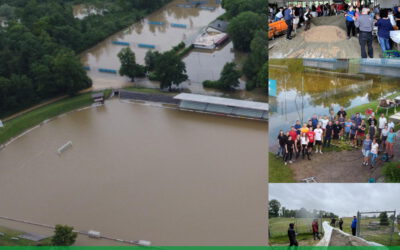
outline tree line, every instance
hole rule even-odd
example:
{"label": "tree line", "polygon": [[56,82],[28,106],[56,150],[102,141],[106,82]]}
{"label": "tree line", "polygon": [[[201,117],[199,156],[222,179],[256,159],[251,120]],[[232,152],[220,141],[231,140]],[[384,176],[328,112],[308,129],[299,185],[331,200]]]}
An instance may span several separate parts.
{"label": "tree line", "polygon": [[310,211],[304,208],[296,209],[287,209],[287,208],[283,206],[282,207],[280,202],[275,199],[273,199],[269,201],[269,218],[279,217],[286,218],[338,218],[339,216],[331,212],[320,210],[312,209],[314,210]]}
{"label": "tree line", "polygon": [[[85,0],[0,0],[0,20],[7,19],[8,27],[0,27],[0,118],[8,115],[47,99],[66,94],[73,95],[83,89],[90,87],[92,83],[88,77],[79,59],[77,54],[90,47],[112,34],[124,28],[153,10],[172,0],[138,0],[134,1],[124,0],[113,1]],[[91,15],[81,20],[73,17],[72,5],[77,4],[94,5],[104,10],[101,15]]]}

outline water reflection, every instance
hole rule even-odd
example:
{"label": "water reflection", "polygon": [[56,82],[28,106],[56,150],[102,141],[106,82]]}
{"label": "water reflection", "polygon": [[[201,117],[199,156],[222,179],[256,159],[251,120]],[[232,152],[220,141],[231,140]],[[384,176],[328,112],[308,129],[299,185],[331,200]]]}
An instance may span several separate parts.
{"label": "water reflection", "polygon": [[271,147],[276,144],[276,137],[280,129],[288,129],[296,120],[307,121],[313,114],[322,115],[328,115],[330,109],[339,110],[340,106],[350,108],[373,101],[400,90],[400,78],[394,78],[371,73],[365,74],[360,70],[360,65],[358,61],[350,61],[348,65],[347,69],[327,70],[326,64],[320,68],[312,67],[308,67],[309,61],[303,65],[303,60],[270,60],[269,78],[277,80],[277,97],[270,97],[269,99],[272,112],[270,116],[270,131]]}

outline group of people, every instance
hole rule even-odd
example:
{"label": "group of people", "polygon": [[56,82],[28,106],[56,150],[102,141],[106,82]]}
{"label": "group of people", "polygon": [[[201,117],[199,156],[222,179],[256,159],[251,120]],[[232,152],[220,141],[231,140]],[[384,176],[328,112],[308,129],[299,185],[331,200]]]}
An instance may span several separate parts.
{"label": "group of people", "polygon": [[274,8],[270,7],[270,20],[273,21],[285,20],[288,27],[286,31],[286,39],[291,40],[293,31],[295,34],[300,27],[305,26],[305,30],[310,29],[311,21],[314,17],[337,15],[343,12],[346,21],[347,37],[349,39],[353,36],[358,37],[361,51],[361,58],[374,58],[373,44],[374,36],[373,37],[374,27],[377,27],[377,37],[383,54],[393,48],[394,43],[390,36],[390,31],[400,29],[400,6],[389,9],[381,9],[378,4],[375,8],[364,6],[357,6],[334,4],[325,3],[317,6],[313,5],[311,8],[307,6],[305,7],[299,4],[297,6],[289,5],[284,8]]}
{"label": "group of people", "polygon": [[[288,230],[288,235],[290,246],[298,246],[297,235],[295,228],[295,224],[290,222]],[[311,225],[311,228],[314,240],[321,240],[320,233],[318,219],[314,219]],[[353,221],[352,219],[351,227],[352,235],[356,237],[357,225],[358,221],[356,216],[353,216]],[[343,226],[344,222],[342,218],[340,218],[338,222],[339,228],[342,232],[343,230]],[[332,218],[330,224],[332,227],[336,227],[336,218]]]}
{"label": "group of people", "polygon": [[377,37],[383,53],[386,51],[391,50],[393,46],[393,42],[390,37],[390,31],[399,29],[400,25],[400,7],[396,7],[392,9],[381,9],[379,5],[372,9],[365,7],[361,8],[357,7],[349,6],[345,13],[347,33],[347,38],[349,39],[353,36],[358,36],[361,49],[361,57],[366,58],[368,57],[373,58],[373,45],[372,47],[374,26],[378,28]]}
{"label": "group of people", "polygon": [[370,165],[372,167],[376,165],[379,151],[383,152],[386,161],[395,156],[393,149],[396,138],[395,125],[393,121],[389,121],[382,113],[378,121],[372,113],[368,119],[363,119],[359,112],[349,117],[343,106],[336,114],[332,109],[329,116],[324,116],[318,117],[315,113],[309,121],[302,125],[298,119],[288,132],[280,131],[277,137],[279,146],[277,157],[282,157],[283,161],[285,165],[290,164],[301,156],[310,160],[315,149],[315,153],[323,154],[322,150],[331,146],[332,141],[347,141],[351,146],[362,149],[363,159],[362,165],[366,166]]}

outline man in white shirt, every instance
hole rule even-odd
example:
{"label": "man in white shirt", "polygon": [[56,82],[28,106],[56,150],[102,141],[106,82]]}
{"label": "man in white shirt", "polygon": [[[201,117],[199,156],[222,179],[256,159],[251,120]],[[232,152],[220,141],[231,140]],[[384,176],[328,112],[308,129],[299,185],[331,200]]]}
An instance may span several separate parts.
{"label": "man in white shirt", "polygon": [[382,113],[380,118],[379,119],[378,130],[379,128],[379,134],[381,134],[382,128],[383,130],[386,124],[387,124],[387,120],[384,114]]}
{"label": "man in white shirt", "polygon": [[[315,136],[316,153],[318,153],[318,150],[322,155],[322,146],[323,130],[322,131],[321,126],[318,124],[316,129],[314,130]],[[318,149],[319,147],[319,151]]]}

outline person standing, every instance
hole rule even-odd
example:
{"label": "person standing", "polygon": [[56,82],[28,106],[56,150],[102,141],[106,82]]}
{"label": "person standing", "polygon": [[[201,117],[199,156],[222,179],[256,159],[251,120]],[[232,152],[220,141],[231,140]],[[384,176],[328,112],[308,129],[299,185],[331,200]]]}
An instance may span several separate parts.
{"label": "person standing", "polygon": [[388,136],[389,130],[387,125],[386,124],[382,130],[381,129],[380,138],[383,152],[387,151],[386,150],[386,141]]}
{"label": "person standing", "polygon": [[291,136],[289,134],[288,139],[287,141],[286,139],[285,148],[285,152],[284,163],[286,166],[289,161],[290,165],[292,163],[293,151],[294,141],[293,141]]}
{"label": "person standing", "polygon": [[[314,148],[315,136],[315,132],[313,131],[313,127],[312,129],[311,127],[309,132],[307,132],[307,136],[309,141],[308,146],[308,152],[309,156],[312,154],[313,146]],[[310,156],[309,158],[308,156],[309,160],[310,160]]]}
{"label": "person standing", "polygon": [[337,120],[333,126],[332,128],[333,130],[333,140],[339,140],[341,131],[342,131],[342,127],[339,122],[339,120]]}
{"label": "person standing", "polygon": [[397,26],[400,30],[400,6],[397,7],[397,12],[394,16],[396,23]]}
{"label": "person standing", "polygon": [[364,166],[368,166],[369,162],[369,158],[371,151],[372,145],[372,141],[369,134],[367,134],[362,146],[362,152],[363,156],[364,156],[362,165]]}
{"label": "person standing", "polygon": [[351,131],[351,128],[353,124],[351,120],[349,118],[347,122],[346,121],[344,125],[345,139],[348,140],[349,140]]}
{"label": "person standing", "polygon": [[293,15],[292,11],[293,7],[292,5],[289,5],[287,9],[285,9],[284,14],[284,19],[288,27],[287,31],[286,32],[286,39],[288,40],[292,40],[291,33],[293,29]]}
{"label": "person standing", "polygon": [[321,155],[322,153],[322,145],[323,131],[320,124],[318,124],[316,129],[314,130],[315,136],[315,141],[316,149],[315,153],[318,153],[318,150]]}
{"label": "person standing", "polygon": [[340,117],[342,115],[345,119],[347,115],[347,113],[344,108],[345,107],[341,107],[339,111],[337,112],[337,116]]}
{"label": "person standing", "polygon": [[356,139],[357,135],[358,128],[355,122],[353,121],[351,126],[350,129],[350,140],[353,147],[356,147],[357,145],[357,141],[356,143],[357,137]]}
{"label": "person standing", "polygon": [[339,226],[340,230],[344,231],[343,230],[343,223],[344,223],[342,218],[340,218],[339,222]]}
{"label": "person standing", "polygon": [[358,126],[357,135],[357,146],[361,146],[362,144],[363,139],[364,139],[366,127],[365,122],[366,121],[362,120],[360,125]]}
{"label": "person standing", "polygon": [[355,215],[353,218],[353,220],[351,225],[352,235],[355,236],[356,236],[357,226],[357,219]]}
{"label": "person standing", "polygon": [[390,40],[390,31],[394,30],[394,29],[388,16],[388,12],[386,10],[382,10],[380,17],[377,17],[378,21],[374,25],[378,27],[378,35],[377,33],[379,43],[381,47],[383,54],[386,51],[391,49]]}
{"label": "person standing", "polygon": [[386,153],[387,153],[389,157],[393,158],[394,156],[393,146],[396,140],[396,133],[394,132],[394,128],[390,128],[387,138],[386,145]]}
{"label": "person standing", "polygon": [[304,160],[306,154],[309,161],[310,159],[311,161],[310,156],[308,152],[308,148],[309,140],[306,134],[308,133],[308,132],[306,133],[302,133],[300,138],[301,142],[302,157]]}
{"label": "person standing", "polygon": [[333,130],[333,126],[332,121],[329,121],[327,126],[326,127],[324,141],[323,147],[325,148],[326,147],[330,147],[331,141]]}
{"label": "person standing", "polygon": [[377,131],[375,124],[375,123],[373,120],[371,124],[369,127],[369,132],[368,132],[370,136],[371,139],[374,139],[375,136]]}
{"label": "person standing", "polygon": [[289,226],[288,232],[288,236],[290,244],[290,246],[298,246],[298,243],[296,237],[296,232],[294,228],[294,223],[290,223]]}
{"label": "person standing", "polygon": [[312,223],[312,228],[313,236],[314,240],[318,240],[316,239],[320,240],[319,232],[319,228],[318,221],[317,219],[314,219]]}
{"label": "person standing", "polygon": [[379,131],[379,135],[381,135],[382,129],[384,129],[386,124],[387,124],[387,120],[384,114],[385,113],[382,113],[380,118],[379,119],[378,127]]}
{"label": "person standing", "polygon": [[[369,15],[368,16],[369,9],[367,8],[363,8],[361,14],[355,21],[355,26],[360,29],[359,30],[360,32],[359,37],[359,41],[361,49],[361,57],[364,58],[369,58],[367,57],[373,58],[373,49],[372,45],[373,39],[372,33],[374,24],[373,22],[373,18]],[[368,56],[365,48],[367,45],[368,51]]]}
{"label": "person standing", "polygon": [[371,168],[373,168],[375,166],[377,157],[378,157],[378,154],[379,144],[378,144],[376,139],[373,139],[373,141],[371,147]]}
{"label": "person standing", "polygon": [[278,157],[282,156],[284,159],[285,155],[285,150],[286,152],[285,148],[286,140],[288,139],[282,130],[280,130],[278,137],[277,137],[279,145],[279,148],[276,156]]}
{"label": "person standing", "polygon": [[348,10],[345,15],[346,19],[347,37],[347,39],[350,39],[351,37],[350,35],[354,36],[355,38],[356,34],[356,29],[354,21],[355,17],[355,12],[353,6],[350,6]]}
{"label": "person standing", "polygon": [[311,25],[311,20],[313,17],[311,13],[311,11],[308,7],[305,14],[304,13],[305,27],[305,31],[309,30]]}

